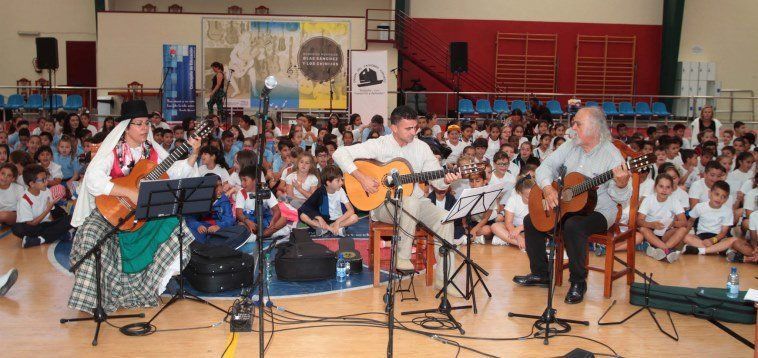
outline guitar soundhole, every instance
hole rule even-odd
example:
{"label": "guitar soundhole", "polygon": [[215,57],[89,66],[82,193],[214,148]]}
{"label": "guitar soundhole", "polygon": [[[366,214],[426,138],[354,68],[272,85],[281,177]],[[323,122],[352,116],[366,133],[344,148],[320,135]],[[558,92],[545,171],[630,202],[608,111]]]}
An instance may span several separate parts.
{"label": "guitar soundhole", "polygon": [[388,175],[386,174],[384,175],[383,175],[380,181],[380,185],[385,188],[387,188],[386,182],[387,184],[388,180]]}

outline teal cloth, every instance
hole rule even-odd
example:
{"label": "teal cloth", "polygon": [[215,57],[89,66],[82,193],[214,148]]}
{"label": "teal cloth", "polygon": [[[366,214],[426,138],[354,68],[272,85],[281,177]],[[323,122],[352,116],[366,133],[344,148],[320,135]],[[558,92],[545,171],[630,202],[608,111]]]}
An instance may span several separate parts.
{"label": "teal cloth", "polygon": [[140,272],[153,262],[153,258],[160,245],[167,241],[178,224],[178,219],[175,217],[167,217],[148,221],[138,230],[131,232],[122,231],[118,233],[122,264],[122,272],[129,274]]}

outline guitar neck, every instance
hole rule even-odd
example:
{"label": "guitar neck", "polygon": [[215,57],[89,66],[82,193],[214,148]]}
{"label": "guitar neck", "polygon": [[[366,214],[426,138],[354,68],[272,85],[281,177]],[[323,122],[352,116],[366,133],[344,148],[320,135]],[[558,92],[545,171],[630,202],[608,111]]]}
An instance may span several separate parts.
{"label": "guitar neck", "polygon": [[158,180],[177,160],[189,152],[190,145],[186,142],[179,145],[172,150],[170,154],[153,169],[145,178],[147,180]]}
{"label": "guitar neck", "polygon": [[574,196],[581,194],[608,181],[613,178],[613,173],[611,169],[599,175],[585,181],[578,185],[571,187],[571,190]]}
{"label": "guitar neck", "polygon": [[430,181],[442,178],[448,173],[456,171],[457,170],[453,170],[442,169],[440,170],[432,171],[416,173],[406,174],[400,176],[400,180],[401,184],[406,184],[419,182],[424,181]]}

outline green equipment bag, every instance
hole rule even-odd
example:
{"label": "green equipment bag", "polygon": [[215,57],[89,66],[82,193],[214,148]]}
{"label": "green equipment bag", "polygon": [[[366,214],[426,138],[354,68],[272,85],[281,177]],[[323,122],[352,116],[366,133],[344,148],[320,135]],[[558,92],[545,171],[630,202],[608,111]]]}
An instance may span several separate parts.
{"label": "green equipment bag", "polygon": [[638,306],[646,306],[694,316],[700,318],[735,323],[756,324],[756,311],[753,302],[743,300],[747,291],[741,291],[737,298],[731,299],[726,296],[726,289],[708,288],[703,287],[693,288],[657,285],[646,286],[645,283],[632,283],[630,290],[630,304]]}

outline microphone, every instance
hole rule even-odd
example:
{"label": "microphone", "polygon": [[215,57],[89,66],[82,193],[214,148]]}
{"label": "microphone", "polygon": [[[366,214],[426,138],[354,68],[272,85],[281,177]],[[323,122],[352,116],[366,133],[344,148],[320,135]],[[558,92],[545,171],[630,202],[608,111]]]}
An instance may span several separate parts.
{"label": "microphone", "polygon": [[397,169],[391,169],[389,174],[386,178],[386,182],[385,183],[387,186],[392,188],[400,186],[400,175]]}
{"label": "microphone", "polygon": [[260,94],[260,98],[267,97],[270,93],[278,84],[277,80],[276,79],[273,75],[267,76],[264,82],[264,87]]}

